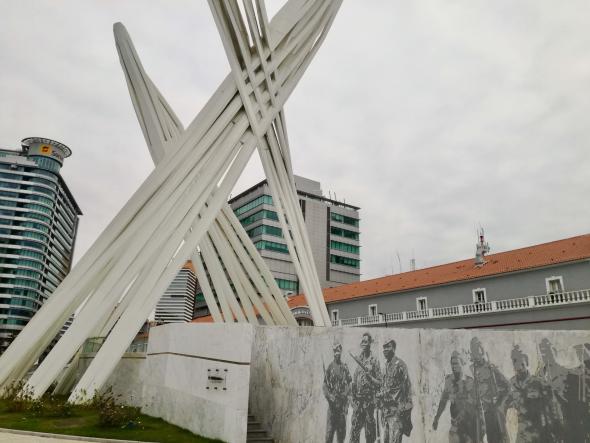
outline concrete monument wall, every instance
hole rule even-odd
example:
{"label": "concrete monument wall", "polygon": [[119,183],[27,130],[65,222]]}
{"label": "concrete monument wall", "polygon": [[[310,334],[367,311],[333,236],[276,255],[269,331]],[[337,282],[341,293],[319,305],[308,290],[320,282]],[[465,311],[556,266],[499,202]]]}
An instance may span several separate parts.
{"label": "concrete monument wall", "polygon": [[[382,436],[386,442],[446,442],[450,441],[525,442],[589,442],[590,370],[590,333],[586,331],[511,331],[390,329],[257,327],[255,331],[250,384],[250,408],[276,441],[287,442],[327,441],[366,442]],[[391,339],[397,342],[393,356]]]}
{"label": "concrete monument wall", "polygon": [[[133,353],[125,353],[109,377],[103,391],[110,389],[117,400],[122,402],[130,406],[141,407],[143,404],[143,390],[147,364],[145,355]],[[77,383],[81,376],[94,359],[95,353],[90,353],[82,356],[77,363],[77,368],[76,373],[74,376]]]}
{"label": "concrete monument wall", "polygon": [[144,379],[142,412],[157,417],[207,437],[220,439],[227,442],[245,442],[246,437],[251,353],[253,332],[251,325],[235,325],[229,326],[221,324],[199,325],[178,323],[151,328]]}

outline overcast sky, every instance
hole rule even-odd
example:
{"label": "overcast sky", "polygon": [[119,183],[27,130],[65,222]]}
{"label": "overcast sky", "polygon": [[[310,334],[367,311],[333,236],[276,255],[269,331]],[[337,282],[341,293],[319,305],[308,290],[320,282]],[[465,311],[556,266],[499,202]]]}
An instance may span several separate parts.
{"label": "overcast sky", "polygon": [[[324,192],[361,207],[362,279],[400,272],[397,254],[405,271],[413,255],[419,268],[474,256],[477,226],[482,225],[494,253],[589,232],[590,196],[590,3],[586,0],[555,1],[395,0],[345,0],[325,43],[285,107],[296,174],[321,181]],[[124,22],[149,74],[187,126],[230,69],[207,4],[204,0],[1,0],[0,5],[0,147],[18,147],[21,139],[28,136],[51,137],[68,145],[73,152],[61,171],[83,211],[75,255],[79,258],[151,171],[152,164],[131,104],[113,40],[112,23]],[[255,154],[233,194],[263,179],[263,173]],[[271,13],[283,2],[268,1]]]}

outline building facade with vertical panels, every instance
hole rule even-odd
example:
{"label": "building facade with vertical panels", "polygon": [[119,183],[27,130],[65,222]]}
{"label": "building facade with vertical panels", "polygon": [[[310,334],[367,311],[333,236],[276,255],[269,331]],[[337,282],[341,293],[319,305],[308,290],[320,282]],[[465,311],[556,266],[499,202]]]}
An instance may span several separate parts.
{"label": "building facade with vertical panels", "polygon": [[157,305],[155,313],[155,319],[156,323],[168,323],[189,322],[193,319],[193,314],[195,295],[196,279],[193,264],[189,260],[178,273],[167,289]]}
{"label": "building facade with vertical panels", "polygon": [[79,218],[82,213],[60,173],[65,158],[71,156],[71,150],[62,143],[39,137],[32,137],[22,140],[22,150],[0,149],[0,353],[4,351],[15,336],[19,333],[65,277],[71,268]]}
{"label": "building facade with vertical panels", "polygon": [[[359,281],[360,277],[360,249],[359,208],[355,206],[331,199],[324,196],[320,187],[320,182],[295,176],[296,189],[310,240],[313,255],[322,288],[332,287]],[[230,200],[230,205],[269,267],[279,286],[286,293],[296,293],[300,290],[297,276],[286,245],[268,184],[266,179]]]}

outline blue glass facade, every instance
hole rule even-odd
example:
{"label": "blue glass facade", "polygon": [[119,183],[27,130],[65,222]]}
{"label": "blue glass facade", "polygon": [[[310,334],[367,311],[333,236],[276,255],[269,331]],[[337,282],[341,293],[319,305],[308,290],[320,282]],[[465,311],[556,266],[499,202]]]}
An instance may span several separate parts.
{"label": "blue glass facade", "polygon": [[61,143],[39,138],[24,139],[22,151],[0,149],[0,354],[23,328],[65,277],[71,268],[78,222],[81,212],[59,173],[64,158],[72,152]]}

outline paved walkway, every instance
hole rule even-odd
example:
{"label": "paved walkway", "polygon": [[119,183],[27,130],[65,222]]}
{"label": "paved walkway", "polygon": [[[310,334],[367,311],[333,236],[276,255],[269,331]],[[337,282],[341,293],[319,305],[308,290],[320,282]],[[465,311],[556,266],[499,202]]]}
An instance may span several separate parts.
{"label": "paved walkway", "polygon": [[32,435],[22,435],[10,433],[0,433],[0,443],[59,443],[65,443],[63,442],[72,443],[81,442],[81,440],[68,440]]}
{"label": "paved walkway", "polygon": [[85,437],[65,436],[61,436],[53,434],[36,433],[32,432],[14,430],[0,429],[0,443],[85,443],[90,442],[115,443],[139,443],[126,440],[122,440],[104,439]]}

